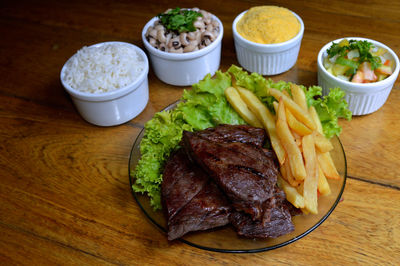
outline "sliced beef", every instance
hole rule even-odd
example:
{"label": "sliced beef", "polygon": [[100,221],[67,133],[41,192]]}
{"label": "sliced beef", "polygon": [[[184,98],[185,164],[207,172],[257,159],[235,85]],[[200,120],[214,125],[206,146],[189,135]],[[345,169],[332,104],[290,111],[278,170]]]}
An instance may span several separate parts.
{"label": "sliced beef", "polygon": [[214,182],[210,180],[197,195],[176,214],[169,222],[168,239],[171,240],[178,238],[189,232],[209,229],[226,225],[229,223],[229,216],[231,212],[231,206],[230,204]]}
{"label": "sliced beef", "polygon": [[276,188],[274,196],[264,203],[264,214],[262,219],[254,221],[249,214],[237,211],[231,214],[230,219],[231,224],[234,226],[239,235],[250,238],[266,238],[270,237],[275,238],[291,232],[294,230],[294,226],[292,222],[290,212],[287,206],[284,202],[286,201],[284,192]]}
{"label": "sliced beef", "polygon": [[263,203],[273,196],[275,186],[277,179],[278,168],[275,162],[272,158],[268,157],[262,147],[250,144],[237,142],[227,143],[219,143],[203,138],[199,133],[184,132],[183,139],[186,150],[190,155],[215,181],[224,192],[237,210],[250,214],[253,220],[261,219],[263,212]]}
{"label": "sliced beef", "polygon": [[188,232],[211,229],[231,223],[240,235],[252,238],[258,238],[277,237],[292,231],[293,226],[284,192],[277,188],[276,184],[278,171],[277,162],[274,152],[263,148],[266,137],[265,130],[248,126],[221,125],[217,127],[195,132],[184,132],[181,145],[185,147],[180,149],[168,159],[163,173],[162,192],[162,200],[168,223],[168,239],[172,240],[181,237]]}
{"label": "sliced beef", "polygon": [[203,189],[209,178],[205,172],[195,164],[190,161],[183,149],[180,149],[170,156],[165,166],[163,174],[163,181],[161,187],[162,200],[164,209],[168,220],[172,219],[180,209],[190,202],[194,196],[195,196]]}
{"label": "sliced beef", "polygon": [[220,143],[224,143],[239,142],[244,143],[253,144],[257,146],[263,146],[266,139],[266,131],[261,128],[252,127],[247,125],[228,125],[224,124],[213,128],[209,128],[201,131],[195,132],[198,136],[208,140]]}

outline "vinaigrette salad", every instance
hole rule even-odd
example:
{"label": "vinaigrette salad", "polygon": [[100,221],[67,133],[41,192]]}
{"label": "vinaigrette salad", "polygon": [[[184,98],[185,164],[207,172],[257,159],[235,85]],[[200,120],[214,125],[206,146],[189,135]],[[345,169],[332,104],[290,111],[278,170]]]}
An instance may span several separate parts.
{"label": "vinaigrette salad", "polygon": [[366,83],[377,82],[385,79],[393,73],[394,67],[394,62],[390,59],[388,51],[381,47],[375,47],[372,43],[365,40],[361,41],[357,40],[350,40],[344,39],[337,43],[333,43],[332,45],[327,51],[328,56],[324,58],[323,64],[326,70],[333,75],[343,80],[350,81],[356,83]]}

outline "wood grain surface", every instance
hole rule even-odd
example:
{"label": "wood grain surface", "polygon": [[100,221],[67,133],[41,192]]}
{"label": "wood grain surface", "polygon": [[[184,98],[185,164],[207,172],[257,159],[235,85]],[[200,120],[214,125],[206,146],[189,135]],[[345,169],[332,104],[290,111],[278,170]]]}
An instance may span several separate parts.
{"label": "wood grain surface", "polygon": [[141,33],[143,27],[152,17],[170,7],[199,7],[217,15],[224,24],[223,48],[220,68],[225,71],[231,64],[238,64],[234,48],[231,25],[237,14],[253,6],[269,4],[287,7],[301,16],[306,27],[297,64],[286,73],[270,77],[275,81],[282,80],[308,86],[317,84],[317,55],[322,46],[332,40],[342,37],[357,36],[370,38],[384,43],[400,55],[400,3],[394,0],[382,1],[260,1],[256,0],[196,1],[105,1],[6,1],[0,2],[0,265],[107,265],[111,264],[136,265],[347,265],[398,265],[400,261],[400,122],[400,83],[398,79],[385,105],[373,114],[355,117],[350,121],[340,121],[343,131],[340,137],[346,154],[348,169],[348,177],[343,199],[325,222],[309,235],[289,245],[272,251],[250,254],[226,254],[207,251],[192,247],[178,241],[168,242],[165,235],[149,222],[133,198],[129,184],[128,166],[130,152],[136,137],[145,124],[154,114],[181,97],[184,87],[169,86],[157,79],[151,69],[149,75],[150,99],[145,110],[134,119],[122,125],[113,127],[99,127],[89,124],[81,118],[59,80],[60,70],[67,59],[83,46],[110,40],[130,42],[143,48]]}

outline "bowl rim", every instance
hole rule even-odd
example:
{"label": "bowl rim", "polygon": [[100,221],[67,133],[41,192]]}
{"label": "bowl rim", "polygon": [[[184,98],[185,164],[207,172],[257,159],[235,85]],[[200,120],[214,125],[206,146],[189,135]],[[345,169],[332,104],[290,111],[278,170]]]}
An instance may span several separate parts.
{"label": "bowl rim", "polygon": [[[394,51],[383,43],[368,38],[360,37],[344,37],[329,42],[322,47],[318,54],[317,61],[318,66],[318,70],[328,78],[339,84],[339,86],[343,89],[356,92],[364,92],[375,91],[380,88],[384,89],[395,82],[399,73],[400,68],[399,59]],[[385,48],[391,55],[394,59],[396,66],[393,72],[390,76],[383,80],[377,82],[369,83],[354,83],[349,81],[343,80],[333,75],[327,71],[323,65],[323,59],[326,55],[326,50],[335,42],[337,43],[344,39],[353,40],[365,40],[370,42],[374,44],[375,46]]]}
{"label": "bowl rim", "polygon": [[244,44],[250,47],[261,49],[265,50],[266,52],[271,51],[279,51],[287,49],[290,49],[291,47],[296,45],[301,40],[304,33],[305,28],[304,23],[300,16],[291,10],[287,9],[296,17],[300,24],[300,29],[296,36],[284,42],[271,44],[264,44],[258,43],[248,40],[243,37],[238,33],[236,28],[237,24],[240,20],[249,10],[246,10],[242,12],[237,16],[236,17],[233,22],[232,25],[233,36],[236,41],[239,41]]}
{"label": "bowl rim", "polygon": [[209,45],[204,48],[200,49],[201,50],[191,52],[178,54],[179,53],[171,53],[159,50],[150,45],[145,36],[148,28],[153,25],[155,21],[160,19],[156,16],[154,17],[145,24],[142,31],[142,40],[146,49],[147,49],[150,54],[156,56],[169,60],[177,61],[194,59],[195,58],[200,57],[211,52],[213,50],[218,47],[222,40],[224,31],[223,23],[221,21],[218,17],[211,13],[213,19],[217,20],[220,26],[220,31],[216,39]]}
{"label": "bowl rim", "polygon": [[113,44],[118,44],[127,46],[131,47],[136,50],[144,60],[144,69],[136,79],[131,83],[123,87],[107,92],[101,93],[97,93],[83,92],[73,88],[64,80],[65,74],[66,69],[68,64],[76,54],[76,53],[69,58],[63,66],[60,75],[60,79],[62,84],[67,92],[72,96],[81,100],[92,101],[103,101],[112,100],[123,96],[139,88],[144,81],[147,77],[149,70],[149,64],[148,59],[145,53],[142,49],[135,45],[130,43],[118,41],[108,41],[94,44],[87,47],[99,47],[104,45]]}

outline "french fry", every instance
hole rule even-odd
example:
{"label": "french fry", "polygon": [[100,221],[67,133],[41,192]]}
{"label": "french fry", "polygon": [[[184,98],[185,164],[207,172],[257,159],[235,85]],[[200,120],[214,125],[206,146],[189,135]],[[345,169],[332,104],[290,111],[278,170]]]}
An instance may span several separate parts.
{"label": "french fry", "polygon": [[318,190],[317,192],[318,184],[318,164],[316,156],[315,146],[314,139],[312,134],[303,137],[302,144],[304,160],[305,160],[305,165],[307,176],[304,181],[303,195],[305,203],[305,207],[310,213],[317,214],[318,212]]}
{"label": "french fry", "polygon": [[248,107],[256,116],[262,124],[268,133],[270,138],[271,144],[274,150],[281,165],[284,163],[285,157],[285,151],[280,141],[277,136],[276,128],[275,123],[275,119],[266,106],[250,91],[240,87],[236,87],[241,97]]}
{"label": "french fry", "polygon": [[300,182],[298,186],[297,185],[296,189],[300,195],[303,195],[304,187],[304,182]]}
{"label": "french fry", "polygon": [[329,152],[322,153],[317,150],[317,154],[318,162],[323,172],[327,178],[336,179],[340,179],[340,176],[337,170],[331,157]]}
{"label": "french fry", "polygon": [[258,126],[264,127],[269,134],[271,143],[280,163],[280,173],[278,177],[278,186],[285,191],[286,199],[305,214],[318,214],[318,195],[328,195],[332,192],[327,179],[341,179],[332,159],[330,152],[333,148],[331,141],[325,137],[320,119],[314,107],[308,108],[304,90],[296,84],[291,84],[291,93],[270,88],[268,93],[275,98],[273,105],[276,115],[274,116],[255,94],[248,90],[240,87],[230,87],[225,90],[226,97],[233,107],[248,124],[253,125],[258,122]]}
{"label": "french fry", "polygon": [[324,136],[317,132],[314,137],[315,139],[315,144],[317,149],[322,153],[331,151],[333,148],[333,146],[331,142]]}
{"label": "french fry", "polygon": [[305,93],[304,92],[298,85],[294,84],[290,84],[291,90],[293,97],[294,102],[296,102],[302,109],[306,111],[308,110]]}
{"label": "french fry", "polygon": [[301,210],[304,214],[308,215],[310,212],[305,208],[301,208]]}
{"label": "french fry", "polygon": [[331,192],[329,184],[320,166],[318,164],[318,190],[321,195],[329,195]]}
{"label": "french fry", "polygon": [[285,108],[287,120],[287,122],[290,128],[295,132],[301,136],[303,136],[308,135],[312,133],[312,130],[296,119],[292,113],[288,108]]}
{"label": "french fry", "polygon": [[314,122],[307,111],[304,110],[296,103],[289,97],[285,95],[285,94],[278,90],[270,87],[269,91],[270,95],[272,95],[275,99],[279,100],[281,97],[285,103],[285,105],[293,114],[297,119],[303,123],[308,127],[313,130],[315,129],[315,125]]}
{"label": "french fry", "polygon": [[302,137],[295,132],[293,131],[291,132],[297,145],[300,149],[301,150]]}
{"label": "french fry", "polygon": [[286,199],[291,203],[297,208],[304,208],[305,204],[304,205],[304,200],[303,196],[298,193],[297,190],[288,183],[281,177],[278,174],[278,186],[284,191],[286,195]]}
{"label": "french fry", "polygon": [[286,90],[282,90],[282,93],[286,96],[290,98],[291,98],[291,97],[288,91]]}
{"label": "french fry", "polygon": [[290,164],[289,166],[289,161],[286,157],[285,163],[279,168],[284,169],[284,173],[287,174],[283,177],[287,177],[284,179],[293,187],[297,187],[299,185],[299,181],[295,180],[291,171]]}
{"label": "french fry", "polygon": [[238,92],[234,87],[229,87],[225,89],[225,94],[228,101],[232,106],[245,121],[252,126],[261,128],[263,127],[261,123],[258,119],[248,108],[245,102],[243,101]]}
{"label": "french fry", "polygon": [[309,113],[312,118],[313,121],[316,127],[317,132],[323,135],[324,135],[322,125],[318,115],[314,106],[311,106],[309,109]]}
{"label": "french fry", "polygon": [[275,112],[276,114],[278,111],[278,103],[279,102],[275,101],[274,100],[273,105]]}
{"label": "french fry", "polygon": [[[336,179],[340,179],[340,175],[338,173],[331,156],[329,151],[333,149],[333,146],[329,139],[326,138],[324,134],[321,122],[315,108],[312,105],[309,109],[309,113],[313,119],[317,129],[318,134],[316,135],[316,139],[317,153],[318,163],[323,171],[323,172],[327,178]],[[326,139],[326,140],[319,139],[320,135]]]}
{"label": "french fry", "polygon": [[289,163],[291,171],[293,175],[296,180],[304,180],[306,176],[306,171],[305,169],[301,152],[294,139],[291,133],[286,120],[285,109],[284,101],[280,98],[279,103],[276,125],[276,131],[279,139],[288,155]]}
{"label": "french fry", "polygon": [[293,135],[295,139],[295,141],[298,146],[301,151],[302,149],[302,140],[301,136],[297,135],[298,134],[293,134]]}
{"label": "french fry", "polygon": [[287,164],[287,160],[285,160],[284,164],[280,166],[280,170],[279,168],[281,175],[281,177],[286,181],[288,181],[287,175],[288,171],[287,171],[286,167],[283,167]]}

